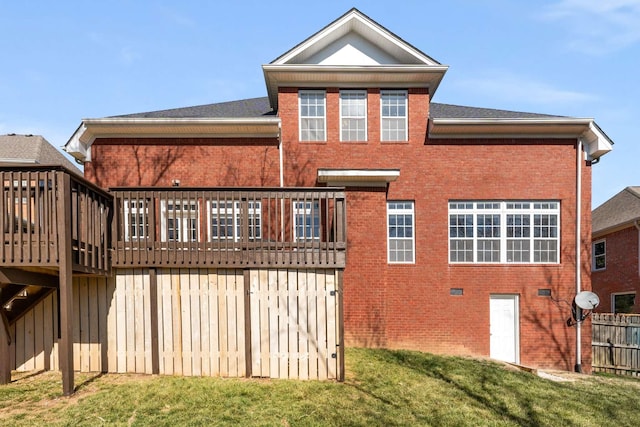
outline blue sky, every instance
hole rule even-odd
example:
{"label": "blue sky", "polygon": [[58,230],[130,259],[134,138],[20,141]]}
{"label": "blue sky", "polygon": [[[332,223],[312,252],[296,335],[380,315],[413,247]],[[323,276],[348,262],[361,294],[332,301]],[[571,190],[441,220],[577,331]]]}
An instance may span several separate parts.
{"label": "blue sky", "polygon": [[261,67],[354,7],[441,63],[450,67],[434,98],[436,102],[579,117],[592,117],[615,142],[614,150],[593,167],[593,207],[597,206],[628,185],[640,185],[637,165],[640,154],[638,141],[640,105],[640,0],[549,0],[535,1],[504,0],[322,1],[144,1],[0,1],[0,134],[13,133],[41,134],[57,147],[62,147],[83,119],[219,102],[267,95]]}

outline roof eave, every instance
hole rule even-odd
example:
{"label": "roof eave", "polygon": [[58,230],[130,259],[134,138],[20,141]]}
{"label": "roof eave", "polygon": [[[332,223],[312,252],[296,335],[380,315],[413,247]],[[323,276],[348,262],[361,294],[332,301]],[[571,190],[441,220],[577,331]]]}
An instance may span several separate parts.
{"label": "roof eave", "polygon": [[63,149],[80,161],[90,161],[90,148],[97,138],[125,138],[130,137],[147,138],[170,137],[174,138],[189,137],[240,138],[277,138],[279,134],[280,122],[279,117],[261,117],[257,118],[114,118],[84,119]]}
{"label": "roof eave", "polygon": [[586,152],[592,160],[598,158],[612,150],[613,141],[603,132],[591,118],[548,117],[550,118],[430,118],[429,123],[429,137],[440,139],[475,138],[528,138],[535,137],[558,138],[582,138]]}
{"label": "roof eave", "polygon": [[277,111],[278,103],[278,88],[283,87],[301,87],[310,88],[314,87],[367,88],[371,87],[380,88],[428,88],[431,96],[433,97],[449,66],[439,65],[369,65],[347,66],[342,65],[334,66],[309,64],[281,65],[266,64],[262,66],[270,102],[273,109]]}

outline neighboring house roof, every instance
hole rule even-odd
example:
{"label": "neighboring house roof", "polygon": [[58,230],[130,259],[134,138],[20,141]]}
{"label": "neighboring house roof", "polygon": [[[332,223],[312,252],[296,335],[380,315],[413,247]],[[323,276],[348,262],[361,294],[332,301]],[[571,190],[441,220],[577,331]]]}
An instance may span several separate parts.
{"label": "neighboring house roof", "polygon": [[82,176],[84,174],[74,164],[44,138],[38,135],[27,135],[10,134],[6,135],[0,135],[0,164],[9,164],[24,163],[33,164],[63,166],[73,172]]}
{"label": "neighboring house roof", "polygon": [[592,236],[597,237],[633,225],[635,221],[640,220],[640,186],[629,186],[611,198],[595,209],[592,213]]}

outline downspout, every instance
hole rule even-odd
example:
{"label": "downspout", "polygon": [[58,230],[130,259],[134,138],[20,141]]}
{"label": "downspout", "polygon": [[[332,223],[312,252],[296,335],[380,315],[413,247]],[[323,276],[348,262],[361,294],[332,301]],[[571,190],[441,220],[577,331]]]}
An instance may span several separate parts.
{"label": "downspout", "polygon": [[[582,139],[578,138],[576,146],[576,230],[576,250],[575,263],[576,285],[576,295],[581,292],[581,208],[582,199],[581,194],[582,187],[581,182],[581,172],[582,154],[583,148],[582,143]],[[582,373],[581,358],[581,322],[576,322],[576,359],[575,372]]]}
{"label": "downspout", "polygon": [[283,154],[282,133],[281,124],[279,121],[278,126],[278,139],[279,161],[279,172],[280,188],[284,187],[284,183],[283,160]]}

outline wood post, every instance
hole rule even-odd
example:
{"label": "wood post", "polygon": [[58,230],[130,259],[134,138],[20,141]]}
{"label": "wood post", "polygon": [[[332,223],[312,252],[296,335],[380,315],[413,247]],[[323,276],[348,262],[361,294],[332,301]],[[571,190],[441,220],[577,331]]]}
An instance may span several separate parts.
{"label": "wood post", "polygon": [[[250,295],[251,291],[250,282],[250,270],[248,269],[243,270],[244,294],[244,324],[245,346],[245,374],[248,379],[253,375],[252,370],[252,348],[251,341],[252,343],[251,318],[251,305],[250,303],[251,299]],[[259,335],[259,330],[255,332]]]}
{"label": "wood post", "polygon": [[155,268],[150,268],[149,271],[150,295],[150,300],[149,304],[150,310],[151,346],[151,362],[152,374],[160,374],[159,364],[159,360],[158,313],[158,300],[157,277],[157,272]]}
{"label": "wood post", "polygon": [[59,256],[59,296],[60,330],[59,359],[60,369],[62,373],[64,395],[69,396],[74,392],[73,321],[73,296],[72,265],[71,206],[71,188],[69,175],[58,171],[57,194],[57,220]]}
{"label": "wood post", "polygon": [[0,307],[0,384],[7,384],[11,382],[11,373],[10,350],[11,338],[9,324],[8,320],[5,314],[4,309]]}
{"label": "wood post", "polygon": [[345,359],[344,336],[344,322],[343,293],[344,288],[343,285],[344,270],[336,270],[337,281],[336,289],[337,307],[337,323],[338,335],[337,339],[338,347],[337,352],[338,364],[337,381],[343,382],[345,378]]}

